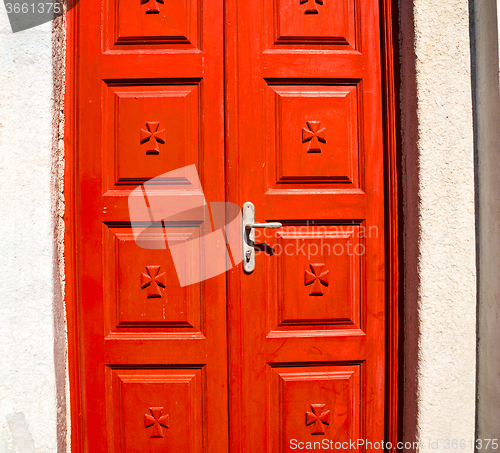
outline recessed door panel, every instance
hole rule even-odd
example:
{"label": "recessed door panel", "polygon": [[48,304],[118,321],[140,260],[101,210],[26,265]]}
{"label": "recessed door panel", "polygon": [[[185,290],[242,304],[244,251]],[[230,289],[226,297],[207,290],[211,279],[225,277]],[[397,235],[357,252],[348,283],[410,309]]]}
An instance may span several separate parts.
{"label": "recessed door panel", "polygon": [[[282,452],[293,452],[310,442],[318,442],[322,449],[333,450],[330,446],[339,445],[354,439],[359,439],[363,393],[361,382],[362,364],[343,364],[331,363],[327,364],[303,363],[290,366],[274,364],[268,368],[270,403],[270,433],[273,451]],[[341,447],[335,450],[345,451]]]}

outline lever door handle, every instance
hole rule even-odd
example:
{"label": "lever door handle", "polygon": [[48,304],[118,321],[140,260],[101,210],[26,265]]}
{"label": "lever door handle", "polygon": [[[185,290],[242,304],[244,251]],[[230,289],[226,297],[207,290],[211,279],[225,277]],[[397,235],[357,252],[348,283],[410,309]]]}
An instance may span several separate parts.
{"label": "lever door handle", "polygon": [[278,229],[282,227],[282,224],[277,222],[267,223],[255,223],[255,206],[250,202],[246,202],[243,206],[242,226],[243,248],[243,270],[248,274],[253,272],[255,268],[255,250],[254,246],[255,234],[254,228],[259,228]]}
{"label": "lever door handle", "polygon": [[245,225],[245,229],[259,228],[278,229],[282,227],[281,223],[276,222],[274,223],[249,223]]}

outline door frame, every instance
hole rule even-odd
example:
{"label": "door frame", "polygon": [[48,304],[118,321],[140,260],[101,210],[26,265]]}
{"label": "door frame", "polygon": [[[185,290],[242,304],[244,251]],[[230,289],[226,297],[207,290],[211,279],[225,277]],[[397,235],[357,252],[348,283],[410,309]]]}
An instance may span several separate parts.
{"label": "door frame", "polygon": [[381,14],[382,86],[384,132],[385,160],[386,247],[386,285],[387,291],[386,310],[386,415],[386,442],[391,442],[393,452],[398,451],[397,442],[403,440],[404,368],[403,329],[404,305],[404,260],[403,237],[404,230],[403,215],[402,168],[402,155],[400,99],[399,31],[399,9],[398,0],[381,0]]}
{"label": "door frame", "polygon": [[[403,276],[403,254],[402,239],[403,235],[401,141],[399,98],[399,43],[398,0],[379,0],[381,13],[380,22],[381,35],[383,115],[385,158],[386,252],[386,407],[385,443],[391,442],[393,451],[397,451],[397,442],[402,440],[403,374],[404,361],[402,332],[404,295]],[[64,220],[65,224],[65,302],[67,329],[69,398],[71,453],[81,453],[85,452],[85,438],[83,434],[80,365],[81,358],[80,337],[80,295],[78,285],[78,226],[76,219],[78,202],[77,195],[78,173],[77,149],[78,123],[77,112],[79,101],[77,93],[79,61],[76,54],[80,44],[85,38],[84,30],[79,27],[81,16],[78,0],[68,0],[68,11],[66,15],[66,75],[65,98],[65,127],[64,138],[66,163],[64,178],[65,208]],[[224,0],[226,13],[229,1]]]}

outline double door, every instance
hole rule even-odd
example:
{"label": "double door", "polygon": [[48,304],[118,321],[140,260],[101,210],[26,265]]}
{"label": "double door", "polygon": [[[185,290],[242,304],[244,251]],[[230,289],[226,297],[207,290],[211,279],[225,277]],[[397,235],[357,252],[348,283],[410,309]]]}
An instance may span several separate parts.
{"label": "double door", "polygon": [[[86,452],[270,453],[304,451],[316,442],[335,450],[353,450],[345,443],[356,439],[384,440],[386,377],[384,154],[379,1],[365,0],[83,0],[77,5],[76,162],[76,254],[80,389],[82,440]],[[207,202],[254,203],[257,221],[282,223],[281,229],[256,231],[255,271],[247,274],[228,251],[228,272],[182,287],[170,247],[142,247],[136,241],[133,222],[151,225],[151,218],[130,219],[129,196],[139,187],[153,188],[148,207],[157,195],[164,201],[202,196]],[[194,215],[185,220],[157,222],[150,229],[151,238],[171,245],[203,230],[211,217]],[[199,193],[187,189],[184,180],[169,173],[194,164],[201,185]],[[194,261],[204,263],[217,258],[205,253]]]}

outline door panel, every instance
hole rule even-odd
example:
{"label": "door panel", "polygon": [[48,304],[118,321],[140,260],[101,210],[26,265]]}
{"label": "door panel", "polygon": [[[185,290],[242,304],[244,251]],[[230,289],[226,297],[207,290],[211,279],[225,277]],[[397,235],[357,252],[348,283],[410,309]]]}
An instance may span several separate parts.
{"label": "door panel", "polygon": [[[333,184],[356,188],[359,187],[360,144],[358,135],[359,89],[357,85],[281,85],[274,83],[267,86],[268,96],[266,100],[268,110],[267,115],[267,137],[268,143],[266,160],[273,161],[272,157],[276,155],[276,165],[277,174],[274,188],[280,188],[284,184]],[[322,117],[322,121],[317,121],[318,117]]]}
{"label": "door panel", "polygon": [[[272,428],[269,433],[271,451],[289,451],[291,439],[297,440],[294,446],[298,447],[301,440],[320,441],[327,439],[343,443],[353,439],[358,439],[360,434],[360,399],[359,389],[361,385],[360,378],[362,370],[360,364],[345,365],[323,366],[313,363],[305,363],[298,367],[286,366],[273,366],[268,369],[268,379],[270,383],[270,424]],[[287,414],[301,413],[304,417],[294,417]],[[328,401],[324,401],[325,394],[331,395]],[[305,430],[307,435],[303,437],[299,435]],[[321,405],[310,401],[323,401]],[[308,408],[304,416],[304,408]]]}
{"label": "door panel", "polygon": [[356,1],[350,0],[341,0],[333,2],[310,0],[299,0],[299,8],[295,0],[276,0],[267,3],[265,14],[267,15],[265,24],[269,42],[269,47],[278,46],[285,44],[289,48],[291,44],[298,48],[304,45],[327,44],[334,47],[343,46],[339,48],[356,49],[356,36],[358,31],[356,21]]}
{"label": "door panel", "polygon": [[[178,451],[189,452],[204,451],[204,436],[203,409],[206,405],[203,382],[206,378],[203,368],[129,369],[108,366],[106,380],[110,395],[107,401],[106,410],[108,414],[108,441],[109,451],[127,452],[131,451],[152,452]],[[155,407],[144,407],[146,401],[155,401]]]}
{"label": "door panel", "polygon": [[200,83],[185,81],[181,83],[174,81],[166,81],[166,83],[130,85],[108,82],[106,86],[104,113],[104,146],[106,158],[105,176],[108,178],[107,185],[108,190],[119,189],[125,185],[138,185],[165,173],[195,163],[198,167],[202,161],[201,156],[203,147],[199,144],[200,125],[199,114],[201,106],[201,94],[202,88]]}
{"label": "door panel", "polygon": [[238,452],[287,452],[296,449],[297,442],[384,438],[385,295],[384,232],[384,163],[378,2],[298,0],[253,1],[237,0],[228,9],[228,21],[236,24],[228,27],[228,143],[229,169],[228,200],[236,203],[253,202],[258,222],[282,222],[283,229],[256,231],[257,254],[255,271],[248,276],[235,269],[230,275],[230,357],[232,386],[231,413],[231,447]]}
{"label": "door panel", "polygon": [[[225,274],[185,288],[180,286],[171,254],[165,246],[167,230],[169,241],[182,240],[209,221],[207,212],[184,223],[154,225],[146,238],[151,248],[140,247],[135,243],[128,207],[128,197],[135,188],[152,178],[184,166],[195,164],[204,187],[205,198],[210,201],[224,201],[223,45],[220,35],[223,25],[222,1],[214,0],[180,0],[174,6],[162,0],[88,0],[79,4],[79,53],[78,118],[77,243],[84,449],[89,452],[158,452],[171,451],[220,453],[228,450],[226,300]],[[188,191],[182,180],[157,178],[155,190],[168,207],[169,196],[200,197],[200,191]],[[150,217],[132,220],[149,224]],[[157,201],[149,197],[151,206]]]}
{"label": "door panel", "polygon": [[[305,224],[283,227],[276,235],[275,249],[277,258],[270,264],[268,300],[268,311],[269,325],[266,330],[268,336],[285,338],[292,332],[297,335],[319,330],[324,334],[334,335],[335,331],[354,330],[361,330],[362,310],[361,302],[364,296],[362,258],[355,253],[347,254],[343,250],[358,250],[365,246],[360,238],[360,226],[344,225],[326,225],[319,227],[309,227]],[[317,260],[311,259],[315,255]]]}

